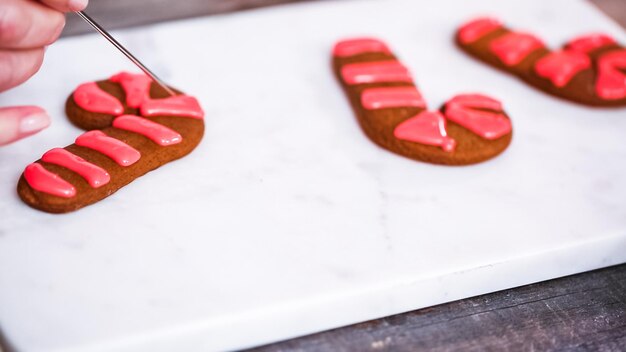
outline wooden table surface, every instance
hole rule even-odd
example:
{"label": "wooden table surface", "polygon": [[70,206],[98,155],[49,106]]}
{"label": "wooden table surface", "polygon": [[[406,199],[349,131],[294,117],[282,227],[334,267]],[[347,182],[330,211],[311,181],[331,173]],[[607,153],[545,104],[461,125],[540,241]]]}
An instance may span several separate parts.
{"label": "wooden table surface", "polygon": [[[413,351],[419,350],[448,351],[520,350],[597,351],[626,351],[626,264],[475,297],[367,322],[261,347],[253,350],[258,352],[303,351]],[[88,13],[108,29],[134,26],[168,20],[222,13],[298,1],[293,0],[180,0],[175,8],[168,6],[168,13],[159,11],[159,4],[171,4],[171,0],[91,0]],[[626,27],[626,0],[591,0],[602,10]],[[92,31],[75,16],[69,16],[64,35],[74,35]]]}

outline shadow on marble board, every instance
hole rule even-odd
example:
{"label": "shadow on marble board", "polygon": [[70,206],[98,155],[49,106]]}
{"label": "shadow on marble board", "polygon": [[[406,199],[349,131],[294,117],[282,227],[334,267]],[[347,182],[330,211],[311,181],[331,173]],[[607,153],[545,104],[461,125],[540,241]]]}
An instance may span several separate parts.
{"label": "shadow on marble board", "polygon": [[5,335],[3,332],[2,328],[0,326],[0,352],[12,352],[16,350],[10,345],[5,337]]}

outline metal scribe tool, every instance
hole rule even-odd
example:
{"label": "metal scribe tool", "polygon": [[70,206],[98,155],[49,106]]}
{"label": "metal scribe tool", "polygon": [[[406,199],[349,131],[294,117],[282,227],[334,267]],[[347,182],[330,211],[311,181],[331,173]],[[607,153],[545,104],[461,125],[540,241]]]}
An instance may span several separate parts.
{"label": "metal scribe tool", "polygon": [[174,97],[177,94],[171,89],[160,79],[124,47],[96,22],[90,17],[82,11],[74,12],[84,20],[98,32],[103,36],[137,66],[147,75],[155,82],[163,88],[167,92]]}

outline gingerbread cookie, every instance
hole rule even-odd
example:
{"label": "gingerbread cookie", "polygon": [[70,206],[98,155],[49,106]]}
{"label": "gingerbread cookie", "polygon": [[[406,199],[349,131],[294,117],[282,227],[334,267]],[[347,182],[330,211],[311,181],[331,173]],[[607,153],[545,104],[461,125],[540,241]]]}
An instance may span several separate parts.
{"label": "gingerbread cookie", "polygon": [[407,68],[398,60],[384,42],[373,38],[357,38],[343,41],[336,44],[333,51],[333,63],[335,74],[345,90],[365,134],[378,145],[397,154],[413,159],[437,164],[454,165],[464,165],[477,163],[491,158],[503,152],[509,146],[512,136],[512,128],[511,123],[500,102],[487,96],[476,94],[459,95],[451,99],[438,111],[429,111]]}
{"label": "gingerbread cookie", "polygon": [[541,40],[532,34],[513,31],[503,26],[501,22],[492,18],[479,18],[461,26],[456,35],[456,43],[464,51],[474,57],[494,67],[517,76],[529,84],[554,96],[585,105],[606,107],[615,106],[626,106],[626,49],[617,44],[610,36],[602,34],[594,34],[578,37],[568,43],[561,49],[554,51],[549,50]]}
{"label": "gingerbread cookie", "polygon": [[185,95],[169,96],[167,92],[143,74],[120,73],[107,80],[81,84],[68,99],[66,105],[67,115],[74,124],[89,131],[79,136],[74,143],[64,148],[55,148],[45,153],[42,158],[27,166],[19,181],[17,191],[22,200],[31,207],[51,213],[63,213],[73,211],[102,200],[137,178],[169,162],[187,155],[200,143],[204,132],[203,112],[196,99]]}

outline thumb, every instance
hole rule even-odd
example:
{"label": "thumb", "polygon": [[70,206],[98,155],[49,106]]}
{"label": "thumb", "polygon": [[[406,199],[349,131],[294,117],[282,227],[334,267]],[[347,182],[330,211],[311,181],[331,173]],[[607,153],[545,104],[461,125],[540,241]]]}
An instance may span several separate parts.
{"label": "thumb", "polygon": [[50,119],[48,114],[42,108],[34,106],[21,106],[15,107],[0,108],[0,146],[8,144],[29,136],[34,134],[44,129],[50,125]]}

